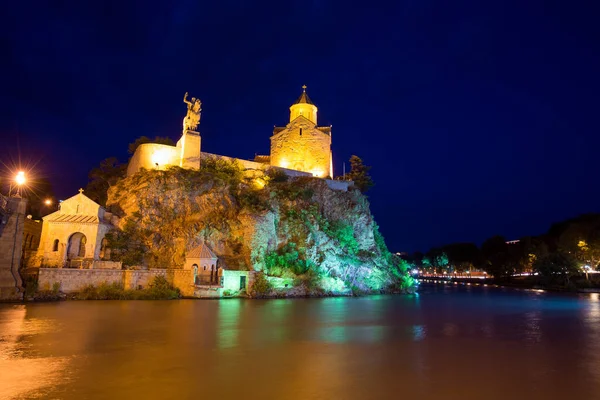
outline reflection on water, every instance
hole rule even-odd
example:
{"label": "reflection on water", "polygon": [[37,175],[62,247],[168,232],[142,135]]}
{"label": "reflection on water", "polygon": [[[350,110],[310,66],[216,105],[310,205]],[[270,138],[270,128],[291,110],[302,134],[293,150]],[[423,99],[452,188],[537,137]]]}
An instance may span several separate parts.
{"label": "reflection on water", "polygon": [[597,294],[577,296],[448,285],[423,287],[419,296],[382,296],[351,298],[246,301],[235,299],[212,301],[67,302],[46,304],[0,305],[0,398],[117,399],[135,398],[362,399],[403,397],[458,399],[555,398],[594,398],[600,383],[600,298]]}

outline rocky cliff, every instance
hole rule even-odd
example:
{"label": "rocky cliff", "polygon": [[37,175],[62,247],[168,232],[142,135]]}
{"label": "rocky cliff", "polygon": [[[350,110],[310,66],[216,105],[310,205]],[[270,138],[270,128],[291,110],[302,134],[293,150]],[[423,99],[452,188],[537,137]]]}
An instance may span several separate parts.
{"label": "rocky cliff", "polygon": [[218,255],[223,268],[262,271],[272,284],[285,282],[296,288],[294,294],[330,293],[348,293],[352,291],[375,291],[393,288],[407,290],[412,283],[402,262],[389,253],[370,212],[367,198],[357,190],[352,189],[347,192],[331,190],[324,180],[316,178],[290,178],[274,170],[264,174],[259,171],[243,171],[235,163],[222,160],[207,160],[199,171],[174,167],[165,171],[145,170],[122,180],[110,189],[107,207],[120,216],[119,229],[108,237],[113,257],[121,260],[127,265],[145,264],[151,268],[178,268],[183,265],[186,252],[203,241]]}

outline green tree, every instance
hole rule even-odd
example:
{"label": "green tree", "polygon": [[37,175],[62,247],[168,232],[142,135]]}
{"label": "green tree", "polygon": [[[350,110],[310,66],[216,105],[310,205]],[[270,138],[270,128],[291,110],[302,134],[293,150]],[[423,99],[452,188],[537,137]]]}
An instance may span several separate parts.
{"label": "green tree", "polygon": [[597,268],[600,261],[600,216],[593,214],[587,214],[577,218],[576,220],[570,222],[568,226],[563,231],[558,239],[557,246],[559,250],[570,254],[578,261],[582,264],[590,265],[593,269]]}
{"label": "green tree", "polygon": [[449,245],[443,246],[442,249],[448,256],[449,264],[455,269],[460,272],[469,271],[480,261],[480,252],[477,246],[473,243],[455,243]]}
{"label": "green tree", "polygon": [[121,164],[114,156],[101,161],[100,166],[91,170],[88,176],[89,180],[84,194],[102,206],[106,206],[107,196],[108,189],[120,179],[124,177],[125,175],[127,164]]}
{"label": "green tree", "polygon": [[576,260],[569,254],[564,252],[558,251],[547,255],[536,260],[533,264],[533,270],[541,275],[542,278],[548,283],[561,283],[566,286],[569,285],[571,278],[579,273],[579,271]]}
{"label": "green tree", "polygon": [[370,166],[364,165],[362,159],[355,155],[351,155],[350,161],[351,171],[347,174],[346,178],[353,181],[355,186],[363,193],[364,193],[374,186],[374,182],[369,174]]}
{"label": "green tree", "polygon": [[549,248],[548,246],[542,237],[534,237],[528,236],[520,239],[518,245],[515,245],[519,252],[520,271],[530,273],[533,271],[533,263],[537,260],[546,256],[549,254]]}
{"label": "green tree", "polygon": [[449,263],[448,255],[440,248],[431,248],[427,253],[422,262],[424,263],[428,263],[435,273],[450,272],[451,270]]}
{"label": "green tree", "polygon": [[509,251],[509,247],[504,237],[498,235],[488,239],[482,244],[481,251],[483,258],[483,269],[489,274],[497,278],[509,277],[514,273],[517,264],[517,260],[515,257],[511,257],[511,253]]}

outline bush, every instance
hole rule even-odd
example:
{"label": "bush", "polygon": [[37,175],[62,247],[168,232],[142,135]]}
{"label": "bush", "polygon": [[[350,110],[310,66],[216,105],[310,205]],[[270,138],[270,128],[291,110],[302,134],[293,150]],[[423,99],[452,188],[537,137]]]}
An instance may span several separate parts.
{"label": "bush", "polygon": [[265,257],[265,266],[267,271],[271,274],[276,274],[281,275],[284,270],[289,270],[298,275],[308,272],[314,265],[310,260],[306,260],[304,252],[302,249],[298,250],[296,244],[297,243],[290,242],[274,252],[268,253]]}
{"label": "bush", "polygon": [[[156,276],[150,284],[148,289],[141,290],[141,292],[145,292],[140,299],[176,299],[182,296],[181,295],[179,289],[172,286],[167,280],[164,276]],[[140,292],[140,291],[133,291],[136,292]]]}
{"label": "bush", "polygon": [[286,182],[289,180],[289,176],[282,170],[277,168],[269,168],[266,173],[267,177],[269,178],[269,182],[278,183]]}
{"label": "bush", "polygon": [[297,277],[294,283],[294,287],[300,286],[304,286],[310,292],[316,291],[321,289],[319,284],[320,282],[320,276],[313,270],[308,270],[307,272]]}
{"label": "bush", "polygon": [[24,278],[23,285],[24,283],[25,293],[25,298],[33,297],[36,293],[38,290],[38,275],[36,274],[27,274]]}
{"label": "bush", "polygon": [[251,296],[255,298],[261,298],[266,296],[270,294],[272,287],[265,274],[261,272],[255,274],[255,279],[250,292]]}
{"label": "bush", "polygon": [[238,196],[239,202],[242,208],[252,211],[257,212],[268,210],[270,207],[269,203],[262,195],[263,192],[254,190],[247,189],[242,191]]}
{"label": "bush", "polygon": [[243,171],[237,160],[231,160],[218,157],[205,157],[201,161],[200,171],[211,175],[215,179],[233,185],[237,185],[242,181],[243,175]]}
{"label": "bush", "polygon": [[92,285],[88,285],[81,290],[76,296],[77,299],[84,300],[160,300],[175,299],[180,297],[180,293],[179,289],[175,288],[162,276],[156,276],[150,284],[148,288],[139,290],[134,290],[124,289],[122,285],[118,283],[108,283],[104,282],[96,286]]}
{"label": "bush", "polygon": [[354,230],[352,226],[348,224],[341,222],[336,222],[330,224],[328,231],[328,235],[334,239],[338,241],[342,248],[346,250],[350,254],[357,254],[359,250],[359,245],[354,234]]}

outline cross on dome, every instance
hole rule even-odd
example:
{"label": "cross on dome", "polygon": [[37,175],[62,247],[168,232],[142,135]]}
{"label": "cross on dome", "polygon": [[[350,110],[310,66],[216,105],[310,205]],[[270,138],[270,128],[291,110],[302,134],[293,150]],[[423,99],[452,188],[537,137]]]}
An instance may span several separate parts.
{"label": "cross on dome", "polygon": [[84,190],[83,188],[80,188],[79,191],[80,194],[82,194]]}

